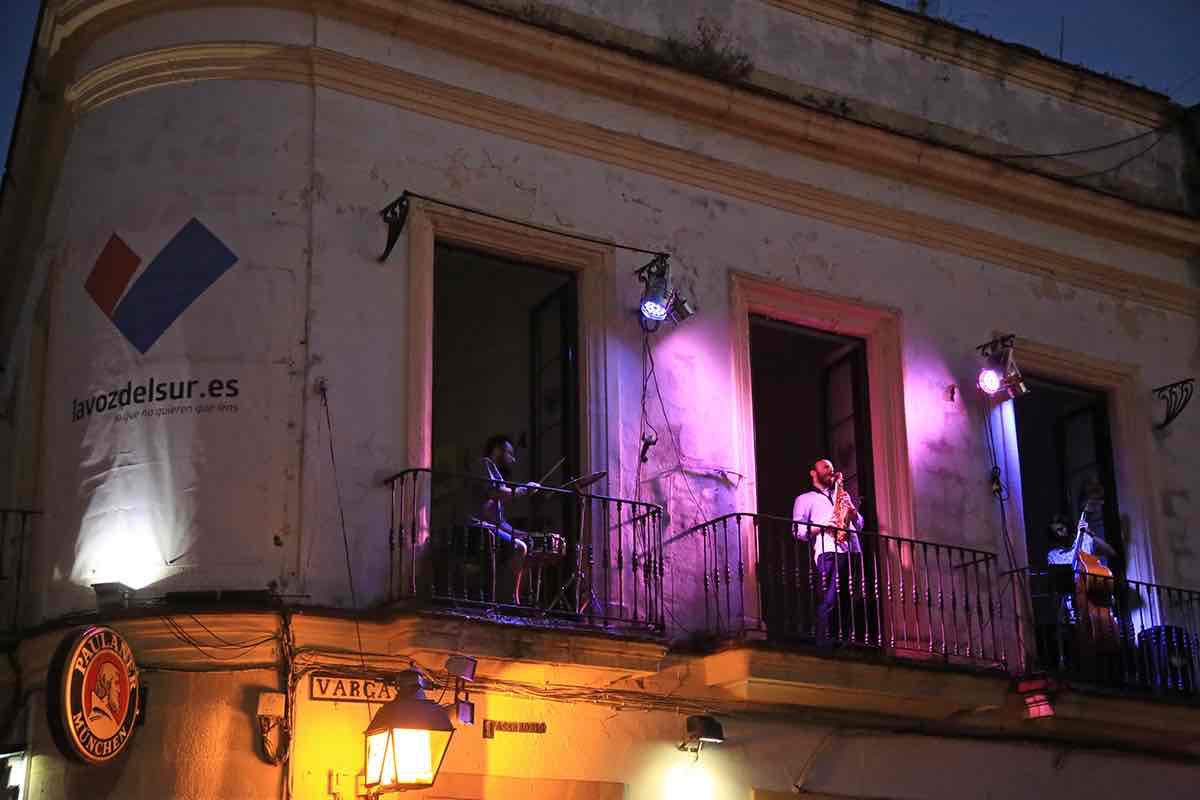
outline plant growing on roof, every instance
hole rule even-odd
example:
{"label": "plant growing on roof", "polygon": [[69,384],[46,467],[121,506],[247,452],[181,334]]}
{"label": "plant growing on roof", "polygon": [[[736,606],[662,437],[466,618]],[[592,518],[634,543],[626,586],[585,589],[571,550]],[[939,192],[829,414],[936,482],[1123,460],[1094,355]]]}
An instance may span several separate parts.
{"label": "plant growing on roof", "polygon": [[730,36],[720,24],[706,17],[701,17],[697,22],[693,37],[688,38],[672,35],[665,42],[666,52],[671,63],[680,68],[721,82],[739,82],[747,78],[754,69],[754,65],[749,55],[735,44]]}

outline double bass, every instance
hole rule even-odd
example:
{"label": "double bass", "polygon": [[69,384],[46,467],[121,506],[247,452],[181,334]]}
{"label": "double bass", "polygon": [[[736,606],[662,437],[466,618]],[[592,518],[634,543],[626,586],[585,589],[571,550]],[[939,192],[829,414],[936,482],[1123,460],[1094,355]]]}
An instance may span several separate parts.
{"label": "double bass", "polygon": [[1080,549],[1081,539],[1087,529],[1086,508],[1080,517],[1074,546],[1076,563],[1074,591],[1074,600],[1079,634],[1087,639],[1083,644],[1094,648],[1094,652],[1111,653],[1120,650],[1120,634],[1117,620],[1113,611],[1114,597],[1114,577],[1112,571],[1095,556]]}

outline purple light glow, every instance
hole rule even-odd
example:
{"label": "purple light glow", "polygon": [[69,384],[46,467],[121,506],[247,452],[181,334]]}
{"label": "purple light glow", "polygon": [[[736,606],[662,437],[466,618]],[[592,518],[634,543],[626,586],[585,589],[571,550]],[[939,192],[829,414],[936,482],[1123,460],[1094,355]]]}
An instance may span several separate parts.
{"label": "purple light glow", "polygon": [[986,394],[990,396],[995,395],[1000,389],[1003,381],[1001,373],[997,370],[993,368],[988,367],[980,370],[977,383],[980,389]]}

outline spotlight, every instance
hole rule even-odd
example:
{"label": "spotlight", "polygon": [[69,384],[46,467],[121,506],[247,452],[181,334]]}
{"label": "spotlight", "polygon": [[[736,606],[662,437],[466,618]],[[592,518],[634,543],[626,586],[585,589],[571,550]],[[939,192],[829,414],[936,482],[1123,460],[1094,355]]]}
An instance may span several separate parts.
{"label": "spotlight", "polygon": [[640,303],[640,312],[643,318],[654,323],[660,323],[669,318],[677,324],[686,320],[696,313],[694,306],[671,285],[670,266],[667,254],[659,254],[635,273],[644,286]]}
{"label": "spotlight", "polygon": [[667,256],[659,255],[638,271],[639,279],[645,284],[640,305],[642,315],[651,321],[660,322],[666,319],[669,314],[673,299],[670,284],[670,268]]}
{"label": "spotlight", "polygon": [[994,395],[1000,390],[1002,383],[1002,373],[996,369],[989,366],[984,366],[980,371],[977,383],[980,389],[986,394],[990,396]]}
{"label": "spotlight", "polygon": [[130,599],[135,595],[135,590],[121,582],[105,582],[91,585],[96,597],[98,611],[107,611],[115,609],[129,607]]}
{"label": "spotlight", "polygon": [[680,751],[698,752],[705,743],[722,743],[725,739],[722,726],[715,718],[707,715],[695,715],[687,717],[685,727],[685,737],[678,747]]}
{"label": "spotlight", "polygon": [[990,397],[1004,393],[1009,400],[1027,394],[1029,390],[1017,366],[1014,354],[1015,336],[1007,335],[992,340],[976,348],[985,362],[978,375],[977,384],[981,390]]}

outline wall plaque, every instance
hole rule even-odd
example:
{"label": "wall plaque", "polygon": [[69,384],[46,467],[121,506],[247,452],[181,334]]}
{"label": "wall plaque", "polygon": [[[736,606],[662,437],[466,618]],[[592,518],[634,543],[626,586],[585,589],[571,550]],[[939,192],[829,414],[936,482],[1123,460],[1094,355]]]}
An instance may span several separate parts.
{"label": "wall plaque", "polygon": [[108,627],[92,626],[68,635],[60,644],[50,668],[47,690],[49,723],[59,749],[67,756],[88,764],[102,764],[110,762],[123,752],[130,742],[139,711],[140,685],[138,669],[130,646],[120,634]]}
{"label": "wall plaque", "polygon": [[395,698],[396,692],[394,687],[383,681],[376,679],[325,674],[312,674],[310,678],[310,698],[314,700],[329,701],[384,703]]}
{"label": "wall plaque", "polygon": [[482,736],[486,739],[494,738],[495,732],[545,734],[547,730],[546,722],[518,721],[509,721],[484,719]]}

